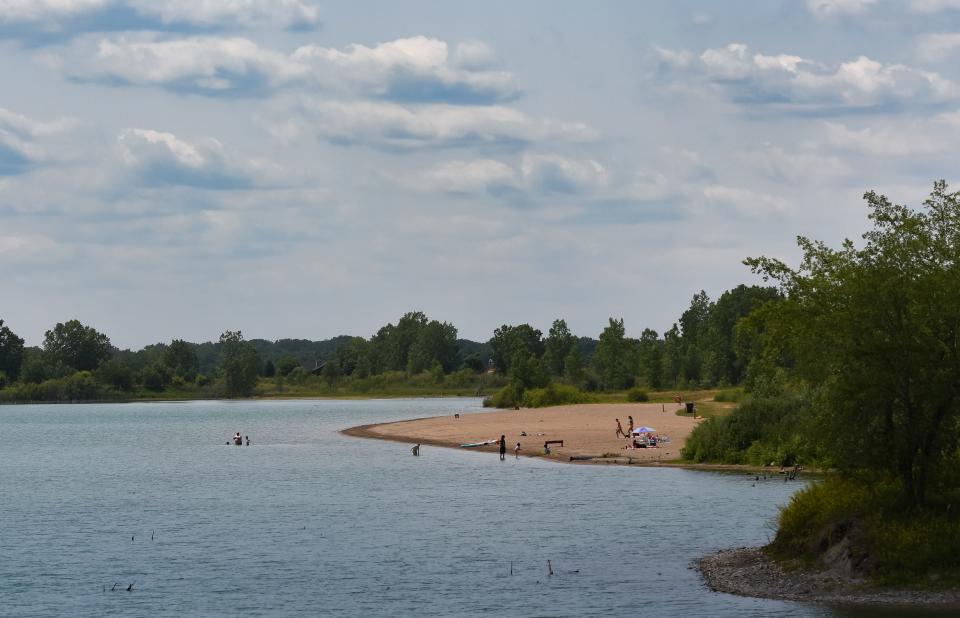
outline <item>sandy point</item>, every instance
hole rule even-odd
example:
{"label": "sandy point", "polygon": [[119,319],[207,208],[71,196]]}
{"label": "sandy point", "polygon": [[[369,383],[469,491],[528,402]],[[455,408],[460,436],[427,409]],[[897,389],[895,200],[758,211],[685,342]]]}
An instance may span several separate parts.
{"label": "sandy point", "polygon": [[[550,458],[567,462],[574,458],[598,458],[590,463],[647,463],[678,459],[685,441],[700,419],[676,415],[677,405],[651,404],[586,404],[515,410],[497,410],[479,413],[461,414],[459,419],[452,415],[354,427],[344,431],[347,435],[460,448],[461,444],[481,442],[506,436],[508,456],[513,457],[515,445],[520,442],[522,456],[543,456],[545,441],[562,440],[563,446],[551,445]],[[668,439],[655,448],[627,448],[631,441],[615,435],[617,418],[627,431],[630,415],[635,427],[646,426],[656,429],[657,435]],[[496,451],[497,447],[492,445],[478,450]]]}

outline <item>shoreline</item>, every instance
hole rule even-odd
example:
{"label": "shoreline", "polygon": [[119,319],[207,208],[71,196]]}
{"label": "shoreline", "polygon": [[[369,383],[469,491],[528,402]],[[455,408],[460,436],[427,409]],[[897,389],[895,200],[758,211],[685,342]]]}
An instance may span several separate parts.
{"label": "shoreline", "polygon": [[711,590],[741,596],[837,606],[884,607],[921,607],[935,609],[960,609],[960,589],[928,590],[893,588],[872,588],[867,581],[840,570],[814,570],[789,566],[785,568],[764,553],[762,548],[739,548],[723,550],[702,558],[694,564]]}
{"label": "shoreline", "polygon": [[[598,449],[592,452],[579,449],[555,448],[549,456],[525,447],[521,449],[521,457],[542,459],[565,464],[596,465],[621,465],[643,467],[658,467],[720,472],[777,475],[779,468],[729,464],[692,463],[679,459],[679,451],[685,441],[685,434],[682,440],[668,444],[669,451],[657,449],[621,449],[615,452]],[[461,444],[476,441],[467,437],[468,433],[455,438],[449,437],[449,431],[438,431],[437,425],[459,422],[448,416],[424,417],[361,425],[342,429],[340,433],[351,437],[399,442],[410,445],[421,444],[457,450],[467,450],[498,454],[497,444],[464,449]],[[496,409],[468,415],[475,421],[494,416],[521,417],[532,414],[550,414],[557,416],[598,408],[605,414],[616,412],[625,418],[631,412],[639,416],[637,410],[646,407],[646,413],[660,416],[660,404],[578,404],[571,406],[559,406],[531,409],[513,410]],[[660,420],[681,419],[690,429],[701,420],[688,417],[677,417],[669,410],[668,417],[661,416]],[[512,447],[515,438],[508,438],[508,456],[513,456]],[[532,424],[533,419],[526,419],[525,424]]]}

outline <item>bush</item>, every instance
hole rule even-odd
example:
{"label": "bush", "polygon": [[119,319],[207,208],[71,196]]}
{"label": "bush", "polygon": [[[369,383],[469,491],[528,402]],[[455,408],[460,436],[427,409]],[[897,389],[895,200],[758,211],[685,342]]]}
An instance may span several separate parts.
{"label": "bush", "polygon": [[538,408],[558,405],[586,403],[596,399],[572,386],[562,384],[552,383],[543,388],[527,390],[523,395],[521,403],[524,407]]}
{"label": "bush", "polygon": [[[486,407],[505,408],[513,408],[520,405],[522,397],[522,390],[513,384],[508,384],[489,397],[490,405]],[[484,405],[486,406],[486,399]]]}
{"label": "bush", "polygon": [[650,399],[646,390],[641,388],[631,388],[626,395],[627,401],[632,402],[646,402]]}
{"label": "bush", "polygon": [[681,455],[685,459],[697,462],[715,462],[731,464],[772,465],[815,464],[823,458],[814,442],[806,436],[815,436],[816,432],[807,425],[811,416],[809,400],[798,396],[764,399],[754,398],[741,404],[727,416],[707,419],[699,424],[689,436]]}
{"label": "bush", "polygon": [[714,397],[714,401],[719,402],[730,402],[737,403],[742,401],[744,397],[744,393],[743,389],[737,388],[727,389],[719,391]]}
{"label": "bush", "polygon": [[934,504],[923,507],[906,508],[901,501],[903,493],[898,480],[890,478],[848,479],[832,476],[825,481],[812,485],[796,494],[781,511],[776,537],[767,549],[778,558],[798,558],[809,563],[818,561],[834,546],[841,543],[849,545],[844,550],[855,570],[881,584],[908,585],[925,584],[936,581],[944,585],[955,585],[960,578],[960,517],[947,506]]}

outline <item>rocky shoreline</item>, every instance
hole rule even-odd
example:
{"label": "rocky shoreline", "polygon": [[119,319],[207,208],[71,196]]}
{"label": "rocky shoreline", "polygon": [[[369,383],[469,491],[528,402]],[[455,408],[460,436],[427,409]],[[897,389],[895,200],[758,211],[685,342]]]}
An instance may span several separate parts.
{"label": "rocky shoreline", "polygon": [[744,596],[833,605],[951,607],[960,609],[960,590],[929,591],[898,589],[877,589],[868,587],[865,581],[836,569],[815,571],[798,569],[785,570],[758,548],[740,548],[717,552],[703,558],[696,564],[711,590]]}

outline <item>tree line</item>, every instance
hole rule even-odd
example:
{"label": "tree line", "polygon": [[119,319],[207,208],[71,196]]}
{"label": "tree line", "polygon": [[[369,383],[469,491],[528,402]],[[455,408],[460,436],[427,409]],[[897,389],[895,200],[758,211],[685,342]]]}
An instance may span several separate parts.
{"label": "tree line", "polygon": [[0,319],[0,400],[61,401],[120,398],[137,393],[189,392],[212,396],[250,396],[262,380],[300,384],[319,378],[328,388],[389,374],[397,380],[421,374],[437,385],[456,373],[460,384],[467,384],[472,376],[495,375],[510,388],[500,394],[504,405],[521,402],[524,391],[558,383],[584,391],[614,391],[639,386],[652,389],[696,388],[741,383],[758,346],[738,324],[755,306],[777,297],[776,289],[741,285],[711,301],[704,291],[696,294],[677,322],[661,336],[654,330],[645,328],[639,338],[627,337],[623,318],[612,318],[596,339],[572,334],[564,319],[555,320],[546,335],[529,324],[501,325],[485,343],[461,339],[454,324],[431,319],[421,311],[409,312],[382,327],[369,337],[341,336],[322,341],[245,339],[240,331],[225,331],[216,342],[193,343],[178,339],[132,351],[115,348],[106,334],[75,319],[57,324],[45,333],[41,346],[32,349]]}

